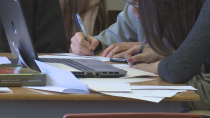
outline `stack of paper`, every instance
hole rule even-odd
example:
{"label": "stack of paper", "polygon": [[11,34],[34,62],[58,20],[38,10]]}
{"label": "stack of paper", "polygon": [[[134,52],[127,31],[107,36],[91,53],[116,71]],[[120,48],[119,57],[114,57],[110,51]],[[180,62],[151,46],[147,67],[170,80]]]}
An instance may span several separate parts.
{"label": "stack of paper", "polygon": [[0,57],[0,65],[3,64],[11,64],[11,61],[6,57]]}
{"label": "stack of paper", "polygon": [[51,66],[42,62],[36,61],[35,59],[35,61],[39,67],[42,73],[45,73],[47,76],[47,82],[45,87],[27,87],[29,88],[43,90],[53,91],[55,92],[72,93],[88,93],[89,91],[86,86],[79,81],[71,72],[61,69]]}
{"label": "stack of paper", "polygon": [[97,85],[95,84],[87,86],[92,90],[94,90],[102,93],[108,95],[120,97],[130,98],[137,99],[154,102],[157,103],[164,99],[166,97],[171,97],[180,92],[183,92],[187,90],[197,90],[191,86],[132,86],[128,87],[128,85],[122,84],[99,84]]}

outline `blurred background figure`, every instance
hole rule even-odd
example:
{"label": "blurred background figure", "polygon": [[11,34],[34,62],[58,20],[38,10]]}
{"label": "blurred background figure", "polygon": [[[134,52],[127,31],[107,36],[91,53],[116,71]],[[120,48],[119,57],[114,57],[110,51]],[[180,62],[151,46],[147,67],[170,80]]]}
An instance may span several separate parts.
{"label": "blurred background figure", "polygon": [[[59,2],[59,0],[19,0],[20,4],[21,4],[22,8],[28,28],[30,36],[31,36],[35,48],[37,53],[65,53],[69,52],[69,47],[67,44],[67,42],[64,27],[63,19]],[[9,53],[11,51],[10,50],[7,39],[1,20],[0,21],[0,51],[1,53],[5,52]]]}
{"label": "blurred background figure", "polygon": [[71,38],[75,35],[76,32],[81,32],[81,31],[78,26],[75,18],[75,14],[77,13],[81,16],[84,26],[86,30],[87,34],[92,36],[97,35],[106,28],[107,24],[107,15],[106,11],[105,0],[59,0],[60,2],[61,7],[64,21],[64,24],[67,40],[70,46],[71,41],[70,43]]}

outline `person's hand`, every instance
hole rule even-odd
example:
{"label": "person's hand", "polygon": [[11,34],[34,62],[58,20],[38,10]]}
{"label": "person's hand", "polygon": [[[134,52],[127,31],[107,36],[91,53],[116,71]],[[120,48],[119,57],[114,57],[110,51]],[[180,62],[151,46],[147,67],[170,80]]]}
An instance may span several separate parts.
{"label": "person's hand", "polygon": [[[141,42],[123,42],[121,43],[113,44],[107,48],[102,52],[98,55],[105,57],[109,57],[109,58],[113,56],[115,58],[117,58],[124,57],[124,53],[128,50],[135,45],[140,45],[143,43]],[[120,54],[117,54],[118,53]]]}
{"label": "person's hand", "polygon": [[88,56],[92,55],[91,50],[90,52],[91,48],[93,50],[95,50],[99,43],[98,39],[95,38],[91,36],[88,36],[89,40],[91,44],[89,44],[89,42],[85,39],[85,35],[83,33],[79,32],[77,33],[76,33],[74,37],[71,38],[71,49],[74,54],[79,55],[83,55]]}
{"label": "person's hand", "polygon": [[144,63],[138,64],[132,67],[133,68],[145,71],[153,73],[158,74],[158,66],[160,62],[161,61],[156,61],[158,62],[147,64],[148,63]]}
{"label": "person's hand", "polygon": [[125,53],[124,56],[127,60],[129,65],[132,66],[134,62],[147,63],[153,63],[158,61],[164,58],[164,56],[161,56],[156,53],[150,48],[144,47],[142,53],[137,55],[136,55],[139,50],[140,46],[139,45],[135,45],[137,46],[134,46]]}

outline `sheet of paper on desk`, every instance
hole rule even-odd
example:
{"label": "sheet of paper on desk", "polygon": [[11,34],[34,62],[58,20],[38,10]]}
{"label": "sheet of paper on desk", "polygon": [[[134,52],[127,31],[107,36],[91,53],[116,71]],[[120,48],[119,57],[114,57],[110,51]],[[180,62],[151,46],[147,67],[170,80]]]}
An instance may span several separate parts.
{"label": "sheet of paper on desk", "polygon": [[100,92],[107,95],[108,95],[120,97],[131,98],[143,100],[157,103],[164,99],[166,97],[171,97],[180,92],[184,92],[185,90],[159,90],[155,91],[157,90],[132,90],[132,92],[130,93],[126,93],[118,92],[120,93],[108,92]]}
{"label": "sheet of paper on desk", "polygon": [[79,81],[71,72],[61,69],[54,67],[39,61],[35,60],[35,61],[37,64],[41,71],[42,72],[46,74],[47,76],[47,84],[45,85],[50,86],[57,86],[67,88],[68,88],[70,92],[71,89],[71,93],[88,93],[89,91],[86,86]]}
{"label": "sheet of paper on desk", "polygon": [[81,80],[81,82],[86,85],[97,84],[119,84],[123,83],[121,84],[126,83],[141,82],[149,81],[154,80],[156,79],[142,78],[78,78],[80,82]]}
{"label": "sheet of paper on desk", "polygon": [[98,56],[79,56],[81,55],[73,56],[59,55],[42,55],[38,57],[41,58],[54,58],[69,59],[91,59],[103,61],[106,62],[104,61],[109,61],[110,59],[110,58]]}
{"label": "sheet of paper on desk", "polygon": [[11,64],[11,61],[6,57],[0,57],[0,64]]}
{"label": "sheet of paper on desk", "polygon": [[126,83],[121,84],[117,83],[119,84],[92,84],[88,86],[91,90],[102,92],[131,92],[130,84],[124,84]]}
{"label": "sheet of paper on desk", "polygon": [[132,68],[128,67],[130,66],[126,64],[111,64],[116,67],[127,71],[127,74],[123,77],[122,78],[130,77],[143,76],[159,76],[157,75],[156,74],[144,71]]}
{"label": "sheet of paper on desk", "polygon": [[198,90],[194,88],[195,87],[189,86],[151,86],[137,85],[131,85],[131,89],[134,90],[149,90],[147,89],[152,90]]}
{"label": "sheet of paper on desk", "polygon": [[134,90],[132,91],[140,96],[151,97],[171,97],[180,92],[184,92],[186,90]]}
{"label": "sheet of paper on desk", "polygon": [[0,87],[0,93],[4,93],[11,92],[13,91],[11,90],[7,87]]}
{"label": "sheet of paper on desk", "polygon": [[148,101],[158,103],[162,100],[165,98],[163,97],[146,97],[142,96],[139,94],[134,92],[128,93],[116,93],[104,92],[100,92],[107,95],[108,95],[120,97],[131,98],[135,99]]}
{"label": "sheet of paper on desk", "polygon": [[[31,87],[33,86],[29,87],[26,88],[28,88],[40,90],[49,91],[54,92],[67,93],[81,93],[81,92],[80,90],[76,91],[78,90],[71,91],[73,90],[67,88],[55,86],[46,86],[42,87],[38,86],[37,87],[35,86]],[[86,93],[88,92],[83,92]]]}

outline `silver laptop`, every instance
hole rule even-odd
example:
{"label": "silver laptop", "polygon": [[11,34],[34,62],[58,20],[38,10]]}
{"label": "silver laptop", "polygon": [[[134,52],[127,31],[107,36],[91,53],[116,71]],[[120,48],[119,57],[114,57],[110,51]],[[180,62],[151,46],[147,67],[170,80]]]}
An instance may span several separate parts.
{"label": "silver laptop", "polygon": [[61,63],[74,68],[81,71],[72,72],[75,76],[80,77],[117,77],[124,76],[127,72],[124,70],[116,68],[111,65],[104,62],[98,60],[80,59],[56,59],[38,58],[37,54],[32,41],[32,38],[29,33],[27,26],[27,22],[24,17],[24,14],[21,8],[21,3],[17,0],[0,0],[0,15],[6,34],[10,47],[14,59],[16,59],[20,60],[21,64],[35,70],[40,71],[34,60],[34,59],[39,60],[43,62],[57,63]]}

